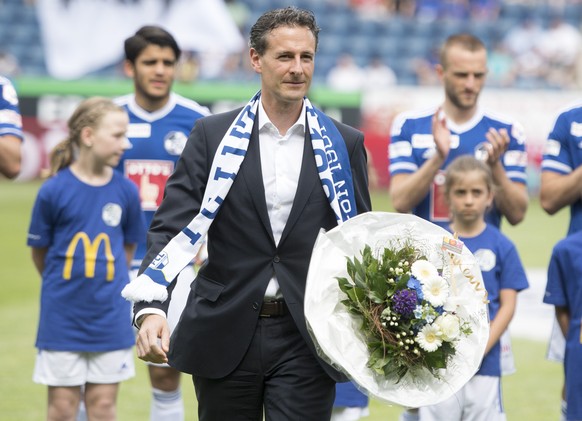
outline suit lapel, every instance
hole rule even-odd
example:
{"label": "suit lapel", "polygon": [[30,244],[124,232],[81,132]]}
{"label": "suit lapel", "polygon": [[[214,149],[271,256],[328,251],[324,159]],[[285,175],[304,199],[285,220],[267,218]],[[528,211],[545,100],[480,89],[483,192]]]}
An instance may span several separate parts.
{"label": "suit lapel", "polygon": [[279,244],[283,242],[285,238],[298,220],[306,204],[315,184],[319,179],[316,166],[308,128],[306,128],[302,161],[301,166],[300,176],[298,181],[298,185],[291,211],[281,237]]}
{"label": "suit lapel", "polygon": [[274,240],[266,203],[265,193],[260,158],[260,147],[258,131],[258,118],[257,116],[255,122],[251,136],[248,149],[241,167],[239,176],[242,175],[248,190],[248,192],[254,204],[261,221],[273,242]]}

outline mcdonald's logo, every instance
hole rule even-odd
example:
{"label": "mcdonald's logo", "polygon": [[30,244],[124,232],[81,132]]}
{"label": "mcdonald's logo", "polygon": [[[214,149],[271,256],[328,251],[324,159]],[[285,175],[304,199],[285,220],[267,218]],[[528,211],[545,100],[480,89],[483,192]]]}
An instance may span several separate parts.
{"label": "mcdonald's logo", "polygon": [[107,234],[103,233],[98,234],[93,243],[85,232],[78,232],[70,242],[66,252],[66,257],[63,272],[63,278],[70,281],[73,264],[73,258],[79,242],[81,241],[85,252],[85,277],[90,278],[94,278],[97,255],[102,242],[104,245],[104,251],[107,262],[107,275],[106,280],[111,282],[114,278],[115,270],[114,261],[114,257],[112,253],[110,240]]}

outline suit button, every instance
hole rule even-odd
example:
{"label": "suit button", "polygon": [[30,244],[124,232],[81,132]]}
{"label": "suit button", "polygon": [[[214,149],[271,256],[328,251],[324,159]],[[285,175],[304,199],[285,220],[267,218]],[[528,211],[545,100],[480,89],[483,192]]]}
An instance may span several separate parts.
{"label": "suit button", "polygon": [[252,306],[253,310],[258,311],[260,307],[259,303],[258,302],[254,302]]}
{"label": "suit button", "polygon": [[279,263],[280,261],[280,260],[279,256],[275,256],[273,260],[275,263]]}

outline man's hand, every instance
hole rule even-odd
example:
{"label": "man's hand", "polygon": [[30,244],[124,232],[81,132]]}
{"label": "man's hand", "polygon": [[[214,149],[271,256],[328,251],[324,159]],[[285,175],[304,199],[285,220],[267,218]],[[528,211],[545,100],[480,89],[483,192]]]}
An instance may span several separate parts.
{"label": "man's hand", "polygon": [[159,364],[168,362],[167,353],[169,350],[169,340],[170,336],[169,327],[166,319],[158,314],[149,314],[144,316],[138,332],[136,344],[137,354],[139,358],[145,361]]}
{"label": "man's hand", "polygon": [[450,131],[447,126],[445,117],[440,107],[439,107],[436,112],[433,116],[432,121],[432,130],[433,138],[435,143],[436,151],[440,158],[444,161],[446,160],[450,151]]}
{"label": "man's hand", "polygon": [[510,142],[510,138],[507,129],[500,129],[498,132],[495,128],[490,128],[486,134],[486,138],[488,142],[487,147],[488,154],[487,163],[491,166],[495,165],[499,160],[501,156],[508,148]]}

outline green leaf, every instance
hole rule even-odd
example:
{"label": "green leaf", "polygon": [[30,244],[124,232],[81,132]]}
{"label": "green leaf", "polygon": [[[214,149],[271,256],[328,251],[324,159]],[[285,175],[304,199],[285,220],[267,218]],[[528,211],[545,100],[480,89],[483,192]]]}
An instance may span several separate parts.
{"label": "green leaf", "polygon": [[428,367],[436,369],[446,368],[446,356],[442,346],[436,350],[432,352],[427,352],[425,357],[425,361],[428,365]]}
{"label": "green leaf", "polygon": [[362,288],[354,287],[351,289],[346,291],[347,294],[350,299],[354,302],[360,303],[364,301],[366,297],[366,293],[365,292]]}
{"label": "green leaf", "polygon": [[380,304],[384,302],[385,300],[385,295],[381,296],[375,291],[370,291],[368,294],[368,298],[373,302],[377,304]]}
{"label": "green leaf", "polygon": [[350,281],[346,278],[342,277],[339,277],[335,279],[337,279],[339,287],[341,291],[346,292],[349,288],[350,290],[353,286]]}

